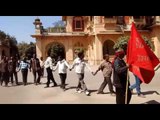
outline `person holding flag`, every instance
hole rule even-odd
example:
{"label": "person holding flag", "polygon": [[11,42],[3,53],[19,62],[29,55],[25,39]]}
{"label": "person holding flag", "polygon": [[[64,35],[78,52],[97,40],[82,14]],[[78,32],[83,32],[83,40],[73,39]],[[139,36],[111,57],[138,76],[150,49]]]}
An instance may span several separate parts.
{"label": "person holding flag", "polygon": [[[127,79],[128,74],[127,74],[129,66],[127,65],[126,64],[124,60],[123,59],[125,55],[125,53],[123,49],[120,49],[116,51],[116,56],[113,62],[113,85],[115,86],[116,90],[116,103],[119,104],[125,104],[125,98],[127,98],[127,102],[128,105],[130,101],[132,96],[131,92],[128,85],[126,88]],[[127,97],[126,96],[125,92],[126,92],[127,89]]]}
{"label": "person holding flag", "polygon": [[147,45],[140,35],[137,31],[134,23],[132,23],[131,32],[131,36],[129,42],[128,40],[127,53],[126,59],[127,57],[127,63],[130,65],[129,70],[141,80],[141,82],[143,82],[147,84],[151,82],[152,78],[153,78],[155,73],[154,69],[160,62],[158,58],[156,56]]}

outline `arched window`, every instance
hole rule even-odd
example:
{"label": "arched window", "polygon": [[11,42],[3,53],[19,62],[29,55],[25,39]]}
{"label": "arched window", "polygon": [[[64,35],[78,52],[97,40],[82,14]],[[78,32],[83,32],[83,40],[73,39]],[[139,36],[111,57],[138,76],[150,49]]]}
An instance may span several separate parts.
{"label": "arched window", "polygon": [[77,17],[73,17],[73,31],[84,31],[84,22],[83,17],[75,16]]}
{"label": "arched window", "polygon": [[116,54],[115,53],[115,50],[113,49],[114,43],[114,42],[110,40],[106,40],[103,44],[103,55],[107,54],[112,55]]}

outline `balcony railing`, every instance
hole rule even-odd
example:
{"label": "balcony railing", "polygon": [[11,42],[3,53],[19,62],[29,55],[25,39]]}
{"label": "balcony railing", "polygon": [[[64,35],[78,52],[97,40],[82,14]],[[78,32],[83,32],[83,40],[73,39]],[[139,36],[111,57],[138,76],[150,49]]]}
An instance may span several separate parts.
{"label": "balcony railing", "polygon": [[66,28],[60,28],[62,27],[58,28],[49,28],[47,29],[48,33],[66,33]]}

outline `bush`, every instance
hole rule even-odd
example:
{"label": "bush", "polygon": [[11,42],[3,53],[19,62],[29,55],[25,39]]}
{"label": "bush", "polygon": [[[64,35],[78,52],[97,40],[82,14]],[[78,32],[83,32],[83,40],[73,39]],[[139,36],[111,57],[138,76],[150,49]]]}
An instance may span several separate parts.
{"label": "bush", "polygon": [[[128,36],[122,36],[120,37],[119,37],[117,41],[113,47],[115,51],[116,50],[120,48],[122,48],[125,52],[127,49],[128,40],[131,38]],[[151,39],[150,41],[146,36],[142,36],[142,37],[147,45],[153,50],[154,50],[154,46],[152,42],[151,43]]]}

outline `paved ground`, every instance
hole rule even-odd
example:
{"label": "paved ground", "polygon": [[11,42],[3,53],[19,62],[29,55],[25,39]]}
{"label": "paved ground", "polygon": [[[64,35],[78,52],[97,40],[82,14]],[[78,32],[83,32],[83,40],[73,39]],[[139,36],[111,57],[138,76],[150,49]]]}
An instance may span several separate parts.
{"label": "paved ground", "polygon": [[[25,86],[22,85],[18,86],[11,86],[9,83],[9,87],[4,87],[0,86],[0,104],[115,104],[115,96],[111,96],[108,92],[108,86],[106,87],[104,91],[107,94],[103,94],[101,95],[97,94],[97,90],[102,82],[103,81],[103,77],[101,72],[98,72],[96,76],[91,75],[88,70],[86,70],[85,79],[86,84],[88,88],[91,92],[91,96],[87,96],[83,93],[79,94],[80,93],[75,93],[75,86],[77,86],[77,77],[74,71],[68,71],[68,76],[66,81],[68,90],[64,92],[58,87],[56,87],[44,88],[46,81],[46,77],[42,78],[41,81],[43,84],[36,86],[33,83],[33,77],[30,71],[28,77],[29,85]],[[130,103],[133,104],[159,104],[160,102],[160,94],[159,96],[160,90],[160,69],[159,69],[150,84],[142,84],[141,87],[143,93],[145,94],[146,98],[141,98],[139,97],[135,94],[133,95]],[[60,80],[58,75],[57,72],[53,72],[54,76],[58,84],[60,84]],[[131,84],[134,83],[134,78],[131,72],[130,75],[130,80]],[[22,82],[21,75],[20,71],[18,74],[19,80],[19,82]],[[92,66],[92,69],[95,71],[98,66]],[[134,92],[136,92],[135,89]]]}

